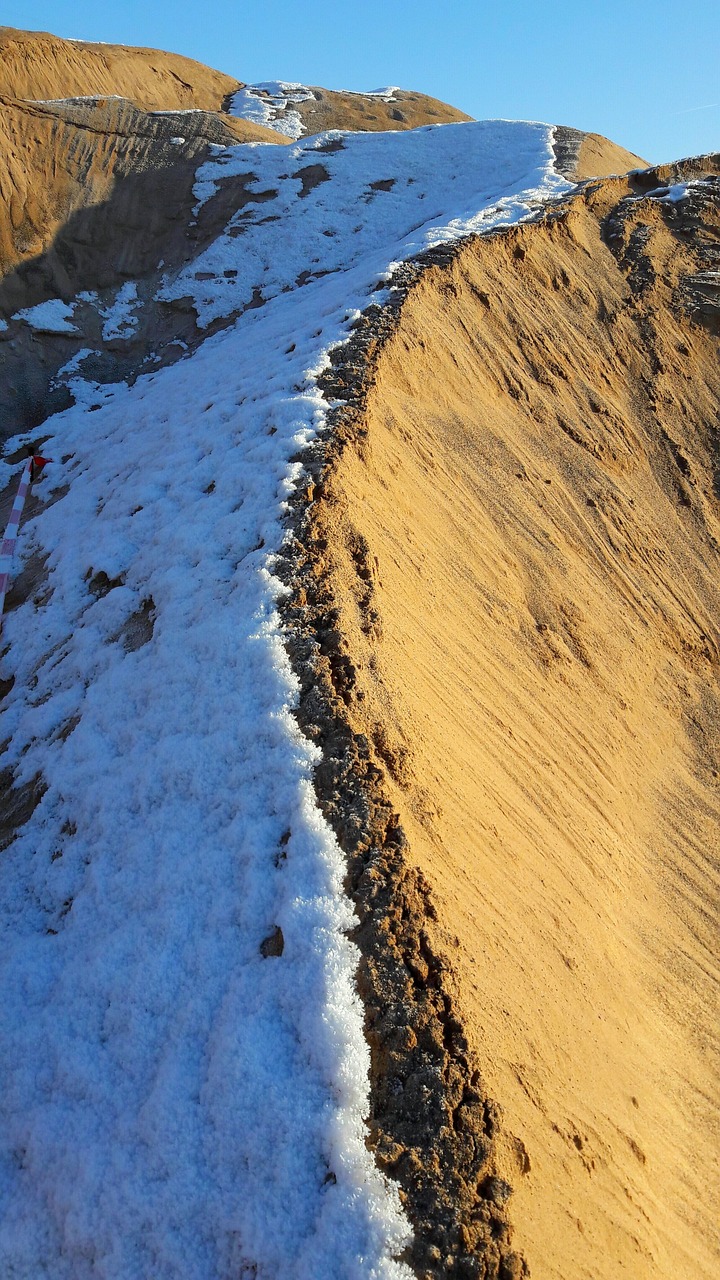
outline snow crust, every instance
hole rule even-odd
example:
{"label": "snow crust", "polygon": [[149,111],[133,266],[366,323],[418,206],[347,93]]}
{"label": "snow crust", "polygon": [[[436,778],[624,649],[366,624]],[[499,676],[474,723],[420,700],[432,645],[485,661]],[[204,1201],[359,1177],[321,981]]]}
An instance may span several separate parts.
{"label": "snow crust", "polygon": [[391,103],[397,101],[395,96],[400,90],[400,86],[388,86],[369,91],[339,90],[342,94],[374,98],[378,98],[386,103]]}
{"label": "snow crust", "polygon": [[[202,324],[240,313],[231,327],[206,340],[192,356],[128,385],[101,386],[80,378],[81,352],[65,369],[78,403],[45,423],[43,453],[59,462],[45,470],[54,501],[22,529],[18,554],[46,556],[49,577],[42,606],[30,600],[5,618],[0,676],[15,676],[4,718],[7,757],[20,785],[41,774],[48,790],[3,858],[0,1032],[0,1272],[56,1280],[411,1280],[399,1257],[409,1232],[397,1197],[365,1149],[369,1059],[354,979],[357,960],[339,850],[316,805],[310,779],[318,750],[301,736],[291,714],[298,690],[285,653],[277,605],[283,589],[274,574],[287,504],[303,470],[296,457],[327,424],[316,378],[362,308],[383,297],[395,263],[433,244],[530,216],[544,200],[570,187],[554,173],[548,126],[491,121],[380,135],[327,135],[287,148],[247,145],[220,151],[196,175],[205,199],[217,183],[253,172],[258,191],[277,190],[277,197],[240,209],[218,240],[160,292],[164,300],[192,295]],[[264,958],[260,946],[280,926],[283,955]],[[328,178],[313,186],[301,169],[321,165]],[[15,472],[1,463],[0,485]]]}
{"label": "snow crust", "polygon": [[[62,105],[86,103],[90,102],[95,103],[109,101],[125,101],[122,95],[114,94],[95,94],[93,95],[76,95],[62,98],[50,99],[32,99],[26,100],[39,105]],[[103,43],[101,42],[87,42],[90,43]]]}
{"label": "snow crust", "polygon": [[695,190],[714,188],[713,181],[701,178],[679,183],[662,185],[654,189],[632,196],[628,198],[632,200],[655,199],[660,203],[673,204],[683,201]]}
{"label": "snow crust", "polygon": [[694,185],[691,183],[680,183],[660,186],[644,193],[637,197],[632,197],[642,199],[653,198],[658,199],[662,203],[677,203],[686,197],[689,186]]}

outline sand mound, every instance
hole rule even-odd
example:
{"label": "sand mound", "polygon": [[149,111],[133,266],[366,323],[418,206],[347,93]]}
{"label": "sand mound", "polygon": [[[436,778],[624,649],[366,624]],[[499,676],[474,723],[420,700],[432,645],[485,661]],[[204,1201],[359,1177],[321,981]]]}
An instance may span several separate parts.
{"label": "sand mound", "polygon": [[0,26],[0,96],[24,99],[50,99],[95,95],[118,95],[129,99],[147,110],[197,108],[208,111],[219,111],[226,97],[240,87],[236,80],[185,57],[150,49],[64,40],[44,32],[31,32]]}
{"label": "sand mound", "polygon": [[[165,222],[171,218],[173,186],[180,198],[209,143],[228,145],[238,141],[283,142],[278,133],[219,113],[226,97],[239,86],[235,80],[186,58],[153,50],[61,40],[49,34],[19,31],[0,27],[0,100],[3,109],[0,130],[0,273],[5,276],[19,264],[36,259],[47,251],[57,234],[80,209],[103,203],[119,183],[158,170],[167,196]],[[35,294],[44,280],[45,294],[66,291],[67,280],[56,262],[48,277],[47,264],[37,265]],[[136,219],[155,214],[147,181],[143,204],[137,201]],[[17,287],[17,304],[25,304],[23,287]],[[107,255],[112,245],[95,246]],[[174,117],[170,113],[190,110],[194,112]]]}
{"label": "sand mound", "polygon": [[559,125],[554,136],[559,169],[570,181],[581,181],[587,179],[627,173],[631,170],[647,168],[647,162],[635,154],[623,148],[601,135],[582,131]]}
{"label": "sand mound", "polygon": [[[344,845],[355,853],[362,814],[376,815],[354,871],[370,990],[382,980],[378,952],[404,958],[406,981],[435,1002],[450,1057],[462,1022],[487,1090],[504,1108],[504,1135],[494,1140],[494,1177],[473,1205],[471,1188],[456,1176],[453,1193],[465,1219],[450,1238],[473,1239],[489,1202],[508,1202],[517,1242],[536,1279],[716,1276],[720,1259],[714,1227],[720,1106],[717,980],[720,669],[720,520],[717,501],[718,301],[710,276],[720,222],[716,182],[697,187],[681,202],[631,198],[627,181],[592,184],[545,221],[469,243],[412,287],[390,339],[377,318],[340,364],[328,393],[356,399],[338,418],[333,458],[311,489],[303,538],[310,559],[292,618],[311,603],[319,656],[299,714],[307,724],[318,721],[318,688],[334,724],[318,783]],[[407,1124],[386,1100],[375,1117],[380,1156],[400,1179],[416,1221],[423,1221],[423,1174]],[[379,1078],[399,1057],[421,1053],[408,1027],[386,1027],[381,992],[369,1025],[385,1028],[373,1049]],[[456,1130],[456,1174],[469,1167],[463,1150],[485,1140],[463,1124],[462,1089],[443,1122]],[[518,1256],[506,1254],[479,1274],[521,1275]],[[431,1072],[430,1036],[408,1079]],[[417,936],[412,897],[431,886]],[[430,1275],[446,1275],[442,1263],[425,1254]],[[359,392],[357,368],[362,355],[370,359]],[[452,1063],[435,1067],[455,1089]]]}
{"label": "sand mound", "polygon": [[312,87],[313,99],[294,104],[309,135],[332,129],[375,132],[388,130],[400,131],[432,124],[468,121],[473,118],[434,98],[413,92],[395,89],[388,101],[375,94],[345,93]]}
{"label": "sand mound", "polygon": [[[405,271],[403,310],[366,318],[326,382],[331,399],[346,399],[323,476],[307,490],[303,585],[288,605],[294,628],[304,616],[318,645],[301,652],[304,727],[326,726],[320,797],[348,853],[365,958],[360,980],[373,1054],[372,1138],[380,1164],[400,1181],[415,1225],[418,1274],[519,1277],[525,1269],[511,1236],[540,1280],[712,1277],[719,1267],[711,1206],[717,1201],[718,1075],[716,931],[718,914],[720,521],[717,503],[717,185],[705,184],[680,201],[642,194],[707,172],[706,162],[589,184],[543,221],[437,253],[425,271]],[[254,138],[282,144],[284,136],[216,113],[237,82],[170,54],[75,43],[4,28],[1,34],[0,313],[130,279],[153,284],[161,261],[184,261],[195,171],[209,144]],[[400,91],[383,97],[317,91],[297,107],[307,130],[407,128],[468,118],[435,100]],[[0,398],[7,422],[34,428],[53,407],[47,392],[64,338],[28,333],[5,343],[7,377]],[[579,179],[637,167],[639,158],[595,135],[559,130],[564,171]],[[179,337],[196,325],[179,300],[164,322]],[[21,101],[91,94],[90,103]],[[220,197],[213,218],[230,216]]]}

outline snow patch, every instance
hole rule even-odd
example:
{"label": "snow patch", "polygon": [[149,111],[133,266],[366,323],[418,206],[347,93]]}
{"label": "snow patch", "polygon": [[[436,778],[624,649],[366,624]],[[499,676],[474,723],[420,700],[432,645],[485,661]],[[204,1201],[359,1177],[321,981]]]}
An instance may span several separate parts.
{"label": "snow patch", "polygon": [[83,96],[77,95],[63,98],[51,99],[31,99],[25,100],[38,105],[68,105],[103,102],[108,101],[127,101],[122,95],[114,94],[96,94]]}
{"label": "snow patch", "polygon": [[[230,219],[224,233],[172,280],[167,280],[156,296],[163,301],[192,296],[201,328],[222,316],[276,296],[300,280],[308,284],[331,272],[339,275],[337,306],[342,293],[346,307],[353,297],[365,298],[369,280],[375,282],[390,266],[443,242],[532,216],[546,199],[571,188],[555,171],[550,127],[537,123],[490,121],[425,127],[407,132],[321,134],[287,148],[254,144],[221,148],[196,171],[196,213],[222,182],[252,171],[257,181],[245,184],[245,192],[278,192],[255,206],[249,202]],[[339,140],[342,148],[332,151],[327,146]]]}
{"label": "snow patch", "polygon": [[232,96],[228,109],[228,114],[274,130],[294,140],[299,139],[305,129],[299,113],[288,109],[290,103],[312,100],[314,95],[307,87],[298,83],[279,81],[268,81],[246,86]]}
{"label": "snow patch", "polygon": [[61,384],[79,371],[81,365],[86,358],[97,353],[90,348],[82,348],[71,357],[56,373],[52,381],[52,385],[56,387]]}
{"label": "snow patch", "polygon": [[37,332],[49,334],[77,334],[78,330],[72,322],[74,316],[75,304],[67,304],[59,299],[51,299],[32,307],[23,309],[12,315],[12,320],[25,320],[28,325]]}
{"label": "snow patch", "polygon": [[132,282],[127,282],[120,289],[113,303],[107,307],[100,309],[100,314],[105,321],[102,332],[103,341],[122,339],[130,339],[136,331],[139,321],[137,310],[139,305],[137,285]]}
{"label": "snow patch", "polygon": [[666,203],[677,203],[686,197],[689,185],[688,183],[681,183],[661,186],[642,194],[639,198],[653,198]]}
{"label": "snow patch", "polygon": [[397,101],[396,95],[400,90],[399,86],[391,86],[370,91],[338,90],[339,93],[367,98],[376,98],[381,100],[386,103],[392,103]]}

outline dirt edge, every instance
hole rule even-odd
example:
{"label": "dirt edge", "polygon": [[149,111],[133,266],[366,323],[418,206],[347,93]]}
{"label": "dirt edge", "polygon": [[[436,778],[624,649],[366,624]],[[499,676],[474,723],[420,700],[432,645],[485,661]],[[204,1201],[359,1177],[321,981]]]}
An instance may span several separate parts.
{"label": "dirt edge", "polygon": [[[496,1171],[496,1150],[502,1112],[485,1087],[479,1063],[472,1056],[453,992],[453,969],[441,946],[430,888],[421,871],[410,864],[407,837],[385,787],[382,752],[354,727],[349,709],[357,676],[340,625],[339,601],[333,595],[331,526],[340,500],[332,485],[335,471],[346,448],[362,450],[368,431],[365,410],[383,348],[397,329],[405,300],[428,271],[447,269],[475,237],[433,249],[401,266],[390,281],[388,302],[370,305],[358,320],[349,342],[334,349],[319,385],[330,406],[324,435],[297,459],[305,471],[291,504],[286,541],[275,569],[288,591],[279,604],[290,659],[301,686],[296,715],[301,730],[323,750],[314,778],[317,801],[348,862],[346,886],[359,918],[353,937],[360,951],[357,985],[365,1008],[366,1033],[371,1053],[371,1090],[368,1143],[381,1169],[396,1182],[415,1235],[406,1258],[419,1279],[515,1280],[530,1275],[526,1260],[513,1247],[513,1230],[506,1206],[513,1189]],[[575,203],[599,198],[601,187],[612,209],[625,198],[669,180],[687,181],[702,172],[701,158],[583,184],[548,205],[529,222],[543,223],[567,217]],[[362,545],[355,554],[358,578],[367,585],[367,635],[373,628],[371,570]],[[489,233],[509,237],[527,234],[528,222]]]}
{"label": "dirt edge", "polygon": [[[358,320],[350,341],[335,349],[319,385],[331,406],[325,435],[300,458],[306,474],[291,505],[288,533],[276,570],[289,592],[280,602],[288,652],[301,686],[296,716],[302,731],[323,750],[314,778],[317,801],[347,860],[346,886],[360,921],[353,935],[361,956],[357,981],[365,1012],[366,1033],[371,1053],[371,1098],[368,1143],[381,1169],[396,1182],[415,1235],[405,1258],[420,1280],[450,1276],[465,1280],[517,1280],[530,1275],[524,1258],[512,1248],[512,1229],[506,1207],[513,1188],[495,1173],[495,1142],[502,1112],[487,1093],[478,1064],[473,1060],[452,993],[450,964],[431,935],[437,916],[426,879],[406,858],[407,839],[386,791],[376,747],[353,729],[348,707],[355,672],[344,648],[328,565],[327,515],[334,505],[333,474],[345,448],[361,446],[367,431],[363,413],[380,352],[397,327],[404,299],[428,269],[450,266],[465,242],[435,248],[399,268],[390,283],[390,302],[371,305]],[[359,552],[358,576],[368,573]]]}

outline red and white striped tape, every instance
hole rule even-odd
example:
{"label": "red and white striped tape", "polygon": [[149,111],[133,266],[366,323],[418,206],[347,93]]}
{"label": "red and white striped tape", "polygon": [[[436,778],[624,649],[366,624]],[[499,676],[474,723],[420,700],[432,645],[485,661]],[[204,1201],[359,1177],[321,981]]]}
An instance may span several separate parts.
{"label": "red and white striped tape", "polygon": [[2,615],[17,539],[20,521],[26,498],[35,476],[42,468],[48,460],[38,457],[31,457],[27,461],[22,473],[20,484],[13,505],[8,523],[0,550],[0,618]]}

